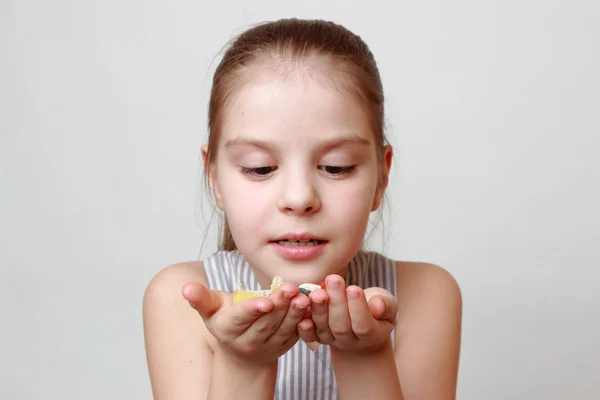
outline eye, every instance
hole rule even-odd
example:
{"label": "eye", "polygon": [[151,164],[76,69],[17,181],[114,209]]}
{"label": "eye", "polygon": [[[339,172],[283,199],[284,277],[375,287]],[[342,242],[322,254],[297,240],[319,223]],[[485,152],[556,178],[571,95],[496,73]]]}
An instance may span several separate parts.
{"label": "eye", "polygon": [[337,177],[343,176],[349,174],[354,171],[356,166],[339,166],[325,165],[323,166],[319,166],[319,170],[320,169],[330,175]]}
{"label": "eye", "polygon": [[257,177],[265,177],[267,176],[276,170],[276,167],[266,166],[262,167],[251,168],[247,167],[241,167],[240,169],[243,174],[247,175],[251,175]]}

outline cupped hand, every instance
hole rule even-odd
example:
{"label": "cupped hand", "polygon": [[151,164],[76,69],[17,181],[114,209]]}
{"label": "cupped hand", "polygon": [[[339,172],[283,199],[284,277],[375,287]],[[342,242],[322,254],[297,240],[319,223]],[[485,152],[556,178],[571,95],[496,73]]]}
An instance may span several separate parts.
{"label": "cupped hand", "polygon": [[234,305],[232,303],[232,294],[220,291],[211,290],[199,283],[187,283],[183,289],[183,295],[192,307],[201,315],[208,330],[217,340],[219,344],[219,349],[229,356],[259,364],[273,362],[286,352],[296,343],[299,338],[297,326],[303,317],[310,303],[309,299],[298,291],[296,284],[286,282],[269,298],[260,297],[248,299]]}
{"label": "cupped hand", "polygon": [[370,288],[365,290],[353,285],[346,288],[343,278],[338,275],[329,275],[325,281],[325,289],[316,290],[310,294],[310,318],[304,318],[298,325],[299,336],[307,343],[316,342],[329,345],[334,349],[353,351],[370,351],[384,345],[389,342],[390,335],[395,326],[398,308],[397,301],[391,293],[381,288]]}

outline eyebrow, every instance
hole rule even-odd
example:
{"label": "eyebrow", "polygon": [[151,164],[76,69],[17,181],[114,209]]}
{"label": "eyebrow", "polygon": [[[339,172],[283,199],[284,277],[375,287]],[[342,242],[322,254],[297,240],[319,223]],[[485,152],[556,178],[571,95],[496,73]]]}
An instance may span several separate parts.
{"label": "eyebrow", "polygon": [[237,147],[244,146],[250,146],[262,148],[268,150],[272,148],[271,144],[265,141],[255,139],[243,138],[236,137],[225,142],[224,147],[227,148]]}
{"label": "eyebrow", "polygon": [[[350,145],[354,144],[363,146],[367,146],[371,144],[371,141],[363,137],[356,134],[352,134],[332,139],[320,145],[328,149],[331,149],[343,145],[350,144]],[[236,137],[225,142],[224,146],[227,148],[242,146],[251,146],[269,150],[273,148],[272,144],[266,141],[256,139]]]}

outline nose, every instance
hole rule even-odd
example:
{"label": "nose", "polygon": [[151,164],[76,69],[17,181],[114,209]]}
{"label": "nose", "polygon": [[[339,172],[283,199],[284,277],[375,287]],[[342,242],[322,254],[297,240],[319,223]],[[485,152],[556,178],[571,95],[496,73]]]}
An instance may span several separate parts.
{"label": "nose", "polygon": [[301,176],[299,173],[292,176],[287,176],[283,179],[282,190],[278,203],[278,207],[280,211],[286,214],[299,215],[310,215],[321,209],[321,203],[317,188],[309,176]]}

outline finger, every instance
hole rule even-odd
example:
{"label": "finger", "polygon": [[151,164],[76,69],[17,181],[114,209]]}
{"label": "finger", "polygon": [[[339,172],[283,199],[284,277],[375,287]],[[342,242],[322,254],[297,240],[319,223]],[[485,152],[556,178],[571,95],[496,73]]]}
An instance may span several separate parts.
{"label": "finger", "polygon": [[327,291],[320,289],[310,292],[311,308],[311,318],[313,322],[315,336],[316,334],[317,341],[323,344],[329,344],[335,339],[329,328],[328,298]]}
{"label": "finger", "polygon": [[389,296],[393,298],[393,296],[390,292],[383,288],[377,287],[371,287],[363,290],[368,303],[372,297],[373,297],[377,295]]}
{"label": "finger", "polygon": [[223,293],[211,290],[199,283],[187,283],[182,290],[183,297],[187,300],[192,307],[197,310],[204,319],[210,318],[215,313],[225,304],[226,298]]}
{"label": "finger", "polygon": [[398,307],[397,300],[393,296],[389,295],[375,295],[370,299],[368,303],[369,307],[374,318],[391,322],[391,323],[395,323],[397,319]]}
{"label": "finger", "polygon": [[256,320],[270,311],[273,307],[272,302],[266,298],[253,298],[231,306],[224,307],[218,312],[211,317],[205,320],[205,324],[208,330],[219,339],[222,343],[230,343],[237,340]]}
{"label": "finger", "polygon": [[349,286],[346,290],[348,301],[348,307],[352,330],[355,336],[359,338],[370,335],[375,327],[376,322],[366,300],[365,294],[361,288],[357,286]]}
{"label": "finger", "polygon": [[265,340],[276,331],[287,313],[291,303],[291,299],[298,294],[298,288],[295,284],[286,282],[272,295],[270,299],[273,304],[273,309],[269,312],[259,317],[244,333],[239,339],[243,341],[252,341]]}
{"label": "finger", "polygon": [[298,324],[304,317],[304,313],[310,303],[308,297],[302,294],[297,294],[292,300],[289,308],[277,330],[268,338],[268,342],[279,344],[284,344],[292,340],[296,340],[298,336]]}
{"label": "finger", "polygon": [[314,322],[309,318],[305,318],[299,322],[297,327],[299,336],[305,343],[309,343],[318,342],[319,340],[316,334]]}
{"label": "finger", "polygon": [[310,298],[309,300],[309,305],[306,309],[304,313],[304,318],[309,318],[311,317],[312,311],[310,305]]}
{"label": "finger", "polygon": [[326,289],[329,299],[328,318],[330,330],[336,340],[346,338],[353,336],[348,309],[345,286],[345,283],[342,277],[338,275],[331,275],[326,278]]}

